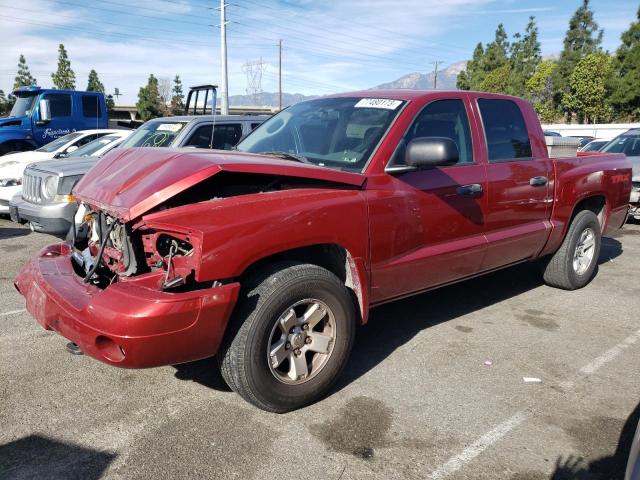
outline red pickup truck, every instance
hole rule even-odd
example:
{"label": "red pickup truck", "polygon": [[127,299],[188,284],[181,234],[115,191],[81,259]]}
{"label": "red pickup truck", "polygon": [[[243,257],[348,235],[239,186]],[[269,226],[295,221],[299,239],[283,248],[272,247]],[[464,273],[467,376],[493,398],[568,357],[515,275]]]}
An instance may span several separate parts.
{"label": "red pickup truck", "polygon": [[602,236],[625,224],[631,187],[631,166],[623,154],[549,159],[543,133],[532,107],[521,99],[491,94],[455,91],[364,91],[315,99],[289,107],[257,128],[233,152],[149,149],[114,150],[86,174],[74,191],[86,214],[70,242],[47,246],[20,271],[15,283],[30,313],[44,326],[75,342],[88,355],[114,366],[141,368],[185,362],[217,355],[223,376],[231,388],[254,406],[281,413],[307,404],[326,393],[347,363],[358,324],[366,324],[371,307],[522,262],[539,259],[546,284],[569,290],[585,286],[595,273]]}

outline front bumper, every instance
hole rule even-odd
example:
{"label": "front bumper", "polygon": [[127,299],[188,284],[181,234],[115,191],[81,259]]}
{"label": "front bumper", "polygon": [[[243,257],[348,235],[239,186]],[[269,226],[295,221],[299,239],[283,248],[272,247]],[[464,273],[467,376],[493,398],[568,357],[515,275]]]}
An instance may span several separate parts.
{"label": "front bumper", "polygon": [[66,234],[69,230],[71,226],[77,206],[75,202],[71,203],[35,204],[26,201],[19,196],[15,196],[11,201],[9,207],[10,213],[13,220],[19,223],[27,222],[31,225],[34,231],[59,235]]}
{"label": "front bumper", "polygon": [[75,343],[88,355],[107,364],[128,368],[144,368],[188,362],[212,356],[216,353],[240,290],[240,283],[230,283],[222,286],[182,293],[169,293],[150,289],[127,282],[117,282],[103,290],[85,283],[74,270],[71,258],[71,246],[63,243],[46,247],[20,271],[15,281],[16,288],[25,297],[27,310],[46,330],[53,330]]}

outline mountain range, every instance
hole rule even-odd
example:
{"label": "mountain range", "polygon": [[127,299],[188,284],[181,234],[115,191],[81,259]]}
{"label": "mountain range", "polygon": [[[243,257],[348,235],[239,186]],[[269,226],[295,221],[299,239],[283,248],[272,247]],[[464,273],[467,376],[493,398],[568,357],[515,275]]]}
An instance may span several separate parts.
{"label": "mountain range", "polygon": [[[433,88],[434,80],[434,72],[424,73],[414,72],[405,75],[393,81],[381,84],[372,89],[429,89]],[[229,97],[229,106],[241,106],[256,105],[277,107],[278,103],[278,93],[266,92],[261,92],[255,95],[233,95]],[[437,83],[437,89],[455,89],[458,74],[465,69],[466,62],[459,62],[452,64],[443,70],[438,70]],[[283,105],[286,106],[305,100],[315,98],[318,96],[308,96],[296,93],[294,94],[283,92]]]}

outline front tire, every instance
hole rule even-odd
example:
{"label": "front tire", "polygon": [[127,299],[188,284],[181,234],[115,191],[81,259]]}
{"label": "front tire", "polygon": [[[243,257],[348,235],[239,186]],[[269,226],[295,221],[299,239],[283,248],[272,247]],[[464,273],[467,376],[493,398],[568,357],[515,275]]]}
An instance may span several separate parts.
{"label": "front tire", "polygon": [[544,268],[543,276],[545,283],[551,286],[567,290],[573,290],[581,288],[588,284],[595,275],[601,244],[601,227],[597,216],[591,211],[583,210],[576,215],[570,225],[566,236],[561,246],[548,260]]}
{"label": "front tire", "polygon": [[222,375],[229,386],[247,401],[264,410],[281,413],[300,408],[317,400],[329,390],[345,367],[353,344],[356,325],[356,314],[353,300],[345,285],[331,272],[315,265],[287,263],[273,266],[256,275],[244,290],[217,356]]}

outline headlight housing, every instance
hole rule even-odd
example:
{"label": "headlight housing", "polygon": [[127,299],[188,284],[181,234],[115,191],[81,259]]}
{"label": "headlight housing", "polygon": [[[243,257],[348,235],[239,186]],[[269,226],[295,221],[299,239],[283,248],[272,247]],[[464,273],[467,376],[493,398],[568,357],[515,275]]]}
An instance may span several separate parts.
{"label": "headlight housing", "polygon": [[17,186],[22,184],[22,179],[20,178],[3,178],[5,179],[0,179],[0,187],[4,187]]}
{"label": "headlight housing", "polygon": [[47,200],[51,200],[56,196],[59,178],[56,176],[51,175],[51,176],[46,177],[42,184],[42,194],[43,198]]}

